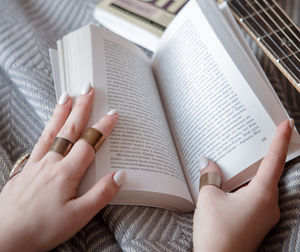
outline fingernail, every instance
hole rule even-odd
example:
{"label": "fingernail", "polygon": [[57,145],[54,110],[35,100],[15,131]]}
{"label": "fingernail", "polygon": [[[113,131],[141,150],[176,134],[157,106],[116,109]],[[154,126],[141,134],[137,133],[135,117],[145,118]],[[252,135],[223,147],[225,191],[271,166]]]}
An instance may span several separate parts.
{"label": "fingernail", "polygon": [[290,119],[289,122],[290,127],[293,131],[295,124],[294,123],[294,119]]}
{"label": "fingernail", "polygon": [[209,162],[209,161],[210,160],[205,157],[201,157],[199,161],[199,166],[200,170],[201,170],[208,166]]}
{"label": "fingernail", "polygon": [[126,179],[127,175],[125,171],[119,171],[115,173],[113,177],[114,182],[120,187],[123,185]]}
{"label": "fingernail", "polygon": [[108,113],[107,111],[107,115],[113,115],[118,114],[119,110],[118,112],[118,109],[111,109]]}
{"label": "fingernail", "polygon": [[66,103],[69,97],[68,93],[65,91],[61,94],[61,95],[58,102],[61,106],[62,105]]}
{"label": "fingernail", "polygon": [[90,90],[92,86],[90,82],[86,82],[83,86],[81,91],[81,95],[83,95],[87,94]]}

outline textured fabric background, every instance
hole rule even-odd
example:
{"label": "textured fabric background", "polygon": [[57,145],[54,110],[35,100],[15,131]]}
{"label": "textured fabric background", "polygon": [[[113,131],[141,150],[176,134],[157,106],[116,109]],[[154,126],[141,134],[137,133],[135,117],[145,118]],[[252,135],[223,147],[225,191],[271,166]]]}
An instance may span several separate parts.
{"label": "textured fabric background", "polygon": [[[88,23],[95,23],[92,17],[92,12],[97,0],[0,0],[0,191],[8,179],[8,175],[12,165],[23,153],[30,151],[38,138],[55,105],[55,97],[48,48],[56,46],[55,42],[64,35]],[[169,211],[145,207],[109,206],[102,211],[82,230],[71,239],[54,250],[57,251],[192,251],[192,213],[180,215]],[[296,251],[300,249],[299,229],[300,225],[300,158],[288,163],[279,185],[280,189],[280,205],[282,212],[281,220],[264,241],[260,249],[262,251]],[[296,126],[300,127],[300,96],[281,75],[249,38],[249,42],[290,115],[295,118]],[[300,24],[300,0],[282,0],[280,3],[288,12],[298,25]]]}

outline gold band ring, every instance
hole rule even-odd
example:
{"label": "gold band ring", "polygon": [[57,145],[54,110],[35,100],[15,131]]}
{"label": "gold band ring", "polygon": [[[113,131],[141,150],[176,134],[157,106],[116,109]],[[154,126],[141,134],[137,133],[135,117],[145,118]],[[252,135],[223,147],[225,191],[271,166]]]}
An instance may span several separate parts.
{"label": "gold band ring", "polygon": [[215,172],[206,172],[208,173],[204,173],[200,178],[199,189],[200,191],[202,187],[206,185],[211,185],[215,186],[219,188],[221,188],[221,178],[220,174],[219,174]]}
{"label": "gold band ring", "polygon": [[96,152],[104,141],[104,137],[102,133],[96,129],[91,127],[88,127],[83,133],[81,137],[83,139],[93,147],[95,151]]}
{"label": "gold band ring", "polygon": [[13,178],[16,175],[21,172],[27,162],[28,158],[29,160],[30,154],[28,153],[19,158],[13,166],[11,171],[9,175],[9,180]]}
{"label": "gold band ring", "polygon": [[56,137],[53,142],[49,150],[60,154],[65,157],[69,152],[71,149],[73,145],[73,143],[66,139],[61,137]]}

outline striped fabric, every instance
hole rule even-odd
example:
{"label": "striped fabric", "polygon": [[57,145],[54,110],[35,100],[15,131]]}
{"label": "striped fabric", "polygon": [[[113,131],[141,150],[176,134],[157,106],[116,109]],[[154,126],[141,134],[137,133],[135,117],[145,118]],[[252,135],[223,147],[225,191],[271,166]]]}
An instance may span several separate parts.
{"label": "striped fabric", "polygon": [[[92,12],[97,0],[80,1],[76,0],[0,0],[0,191],[6,182],[11,166],[22,154],[31,150],[38,138],[55,105],[55,97],[48,48],[56,46],[55,42],[64,35],[88,23],[95,23],[92,17]],[[180,215],[169,211],[154,208],[131,206],[109,206],[102,211],[84,228],[71,239],[53,251],[192,251],[192,213]],[[298,234],[300,226],[300,159],[296,159],[288,164],[279,185],[280,189],[280,203],[282,214],[281,221],[270,233],[262,243],[260,251],[296,251],[300,249],[300,239]],[[300,127],[300,95],[289,84],[248,37],[249,42],[288,111],[295,120],[297,126]],[[282,0],[281,3],[298,25],[300,24],[300,0]]]}

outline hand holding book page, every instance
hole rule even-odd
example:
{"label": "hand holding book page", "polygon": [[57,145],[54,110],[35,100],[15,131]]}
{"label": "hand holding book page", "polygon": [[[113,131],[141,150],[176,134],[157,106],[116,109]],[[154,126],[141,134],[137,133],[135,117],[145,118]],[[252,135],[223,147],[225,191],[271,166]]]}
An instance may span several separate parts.
{"label": "hand holding book page", "polygon": [[[249,57],[213,1],[197,1],[190,0],[171,24],[164,35],[152,62],[143,53],[140,48],[112,33],[99,27],[87,26],[64,37],[58,44],[58,58],[60,81],[61,90],[67,90],[72,96],[76,96],[83,83],[88,80],[92,82],[96,90],[94,106],[90,123],[110,108],[116,108],[120,110],[119,124],[96,156],[94,165],[89,169],[80,188],[81,192],[85,191],[100,178],[111,170],[124,169],[128,174],[128,179],[112,203],[149,205],[182,211],[194,210],[197,197],[199,173],[198,162],[202,155],[215,160],[224,173],[224,190],[228,191],[249,180],[255,173],[259,161],[266,154],[277,125],[282,121],[288,118],[284,109],[254,59]],[[291,145],[290,153],[295,156],[299,150],[299,145]],[[296,134],[291,142],[299,143]]]}
{"label": "hand holding book page", "polygon": [[[214,186],[210,185],[202,186],[200,190],[197,203],[197,207],[194,214],[193,229],[193,239],[194,251],[256,251],[263,239],[274,225],[280,220],[280,212],[278,198],[278,183],[280,176],[283,171],[290,138],[293,127],[293,120],[289,121],[287,120],[279,125],[267,155],[262,162],[257,172],[257,174],[249,184],[232,193],[226,193]],[[220,173],[216,165],[211,161],[206,160],[201,168],[201,177],[208,172]]]}

